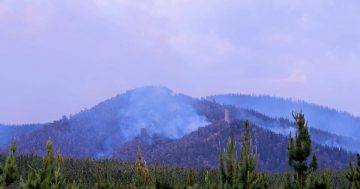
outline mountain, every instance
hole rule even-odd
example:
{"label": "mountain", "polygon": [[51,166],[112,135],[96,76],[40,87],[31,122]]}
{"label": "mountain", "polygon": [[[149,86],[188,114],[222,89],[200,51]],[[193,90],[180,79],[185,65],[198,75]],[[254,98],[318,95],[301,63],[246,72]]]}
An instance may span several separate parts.
{"label": "mountain", "polygon": [[360,118],[352,115],[346,112],[337,111],[333,109],[304,102],[305,101],[294,101],[290,99],[285,99],[268,96],[242,95],[243,94],[226,94],[220,95],[209,96],[205,99],[212,101],[222,104],[232,105],[239,108],[243,108],[253,110],[267,115],[271,117],[280,118],[292,119],[291,111],[302,111],[306,116],[309,122],[310,127],[322,130],[339,135],[355,138],[360,140]]}
{"label": "mountain", "polygon": [[[239,119],[247,119],[258,126],[272,131],[285,136],[289,136],[290,132],[295,133],[294,123],[288,119],[280,118],[271,118],[266,115],[260,113],[253,110],[246,109],[240,108],[235,108],[236,111],[233,111],[232,117]],[[360,140],[351,137],[347,137],[332,133],[316,128],[310,127],[309,131],[312,137],[313,142],[323,145],[328,146],[340,148],[350,151],[355,152],[360,152]]]}
{"label": "mountain", "polygon": [[20,138],[23,134],[28,133],[34,130],[39,129],[43,126],[40,124],[36,124],[18,125],[17,126],[11,125],[1,125],[0,123],[0,147],[9,144],[13,139],[17,139]]}
{"label": "mountain", "polygon": [[[230,105],[221,105],[213,101],[203,100],[197,102],[195,106],[199,114],[211,118],[211,122],[218,120],[223,119],[223,113],[224,109],[229,110],[231,119],[246,119],[257,126],[285,136],[289,136],[290,132],[295,133],[294,123],[288,119],[282,118],[272,118],[260,113],[253,110],[246,109],[237,107]],[[360,140],[351,137],[347,137],[339,135],[322,130],[314,128],[309,128],[310,133],[312,137],[313,142],[323,145],[332,147],[341,148],[349,151],[356,152],[360,152]],[[215,115],[214,111],[218,111],[217,115]],[[202,112],[205,110],[211,112]]]}
{"label": "mountain", "polygon": [[193,99],[187,96],[179,94],[175,94],[169,89],[162,87],[145,87],[132,90],[103,102],[90,109],[69,117],[64,117],[60,120],[47,124],[33,132],[25,133],[17,142],[17,147],[20,152],[26,153],[45,154],[44,147],[49,137],[53,140],[55,149],[61,148],[62,153],[67,156],[76,157],[87,157],[106,158],[111,157],[114,148],[119,145],[132,139],[139,134],[142,128],[146,128],[152,134],[156,134],[164,136],[171,139],[177,139],[195,130],[199,127],[207,124],[206,118],[197,114],[192,106]]}
{"label": "mountain", "polygon": [[[289,119],[281,118],[273,118],[254,110],[233,105],[218,103],[214,100],[193,98],[182,94],[177,94],[164,87],[143,87],[128,91],[103,102],[90,109],[84,110],[74,115],[66,116],[51,123],[26,126],[0,126],[0,136],[2,143],[0,150],[6,152],[7,146],[11,141],[12,137],[16,137],[18,153],[31,153],[44,156],[46,142],[50,137],[53,141],[54,151],[61,150],[62,154],[69,157],[114,158],[125,160],[131,160],[139,144],[147,144],[146,149],[143,149],[150,162],[155,163],[163,162],[175,165],[187,166],[192,165],[211,167],[216,167],[217,163],[216,159],[219,151],[219,142],[225,143],[230,128],[220,124],[224,119],[224,110],[229,111],[230,121],[236,122],[247,119],[253,126],[254,141],[260,154],[260,167],[267,170],[285,170],[287,137],[289,132],[294,130],[294,125]],[[317,152],[323,159],[324,164],[330,168],[341,169],[347,166],[349,153],[338,148],[342,148],[352,151],[359,151],[360,145],[357,139],[328,132],[324,129],[311,128],[310,132]],[[242,131],[238,129],[239,136]]]}
{"label": "mountain", "polygon": [[[167,140],[157,136],[148,135],[145,131],[133,140],[121,146],[114,155],[114,158],[123,161],[131,161],[135,160],[138,146],[140,147],[143,155],[147,162],[151,164],[163,164],[188,167],[199,167],[217,168],[219,161],[220,143],[224,149],[233,126],[234,135],[238,152],[243,131],[244,121],[235,120],[230,124],[223,121],[218,121],[209,125],[202,127],[178,140]],[[254,151],[258,152],[258,165],[260,170],[271,171],[289,171],[287,164],[287,149],[288,139],[279,134],[277,134],[255,125],[250,125],[250,131],[253,141]],[[318,159],[320,169],[326,169],[343,170],[348,168],[348,161],[354,157],[354,155],[338,148],[325,147],[314,143],[313,147]]]}

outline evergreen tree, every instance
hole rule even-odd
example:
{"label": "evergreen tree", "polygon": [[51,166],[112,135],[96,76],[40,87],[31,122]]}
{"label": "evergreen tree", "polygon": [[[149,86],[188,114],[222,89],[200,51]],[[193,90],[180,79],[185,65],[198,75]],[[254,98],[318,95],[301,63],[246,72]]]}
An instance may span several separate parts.
{"label": "evergreen tree", "polygon": [[251,137],[249,131],[249,123],[246,119],[244,126],[244,129],[242,137],[241,148],[240,158],[238,166],[239,173],[238,173],[240,180],[240,188],[243,189],[267,188],[268,184],[265,178],[265,176],[266,175],[257,173],[256,168],[257,165],[256,156],[253,151]]}
{"label": "evergreen tree", "polygon": [[343,177],[341,181],[340,186],[337,188],[342,189],[346,189],[350,187],[347,187],[346,179]]}
{"label": "evergreen tree", "polygon": [[320,178],[316,178],[318,177],[314,175],[316,174],[312,174],[309,181],[307,188],[310,189],[333,189],[332,183],[331,183],[328,172],[324,171]]}
{"label": "evergreen tree", "polygon": [[220,180],[221,180],[220,184],[220,188],[224,188],[225,189],[229,188],[233,188],[235,187],[237,170],[234,170],[239,167],[235,165],[236,161],[235,154],[235,147],[236,147],[233,133],[233,129],[228,139],[227,146],[225,151],[226,153],[225,159],[226,165],[226,169],[225,166],[224,160],[221,144],[220,147],[220,153],[219,158],[220,164]]}
{"label": "evergreen tree", "polygon": [[196,189],[199,187],[197,186],[199,185],[195,184],[194,177],[194,172],[192,168],[188,169],[187,177],[186,188],[187,189]]}
{"label": "evergreen tree", "polygon": [[110,189],[114,188],[114,184],[111,182],[110,175],[108,170],[106,171],[105,172],[103,177],[102,175],[101,177],[100,172],[99,169],[96,175],[96,182],[95,189]]}
{"label": "evergreen tree", "polygon": [[244,131],[242,137],[240,158],[235,157],[235,151],[236,147],[234,138],[233,131],[231,133],[227,144],[225,160],[226,164],[226,168],[225,169],[224,158],[221,150],[220,152],[220,171],[221,179],[220,188],[228,188],[251,189],[257,189],[268,188],[269,186],[264,174],[259,174],[256,170],[257,163],[256,160],[256,156],[253,151],[252,146],[251,137],[249,131],[249,122],[245,121],[244,127]]}
{"label": "evergreen tree", "polygon": [[0,164],[0,183],[2,183],[1,178],[2,180],[3,168],[3,167],[1,163]]}
{"label": "evergreen tree", "polygon": [[205,178],[205,189],[217,189],[217,187],[216,183],[213,183],[211,179],[210,180],[209,176],[210,178],[209,173],[210,172],[206,171]]}
{"label": "evergreen tree", "polygon": [[25,182],[22,183],[23,188],[28,189],[34,189],[32,188],[41,189],[61,189],[65,187],[65,181],[62,174],[61,169],[61,167],[63,163],[63,159],[59,152],[55,159],[53,153],[52,141],[49,139],[46,146],[47,151],[47,155],[43,160],[43,168],[40,170],[38,170],[31,168],[33,170],[29,173],[28,178]]}
{"label": "evergreen tree", "polygon": [[80,185],[74,181],[70,184],[67,184],[69,185],[65,188],[72,189],[80,189]]}
{"label": "evergreen tree", "polygon": [[15,141],[11,144],[10,148],[10,152],[7,158],[5,163],[4,168],[1,169],[0,188],[6,188],[8,187],[18,179],[18,173],[16,163],[15,154],[16,150],[16,146]]}
{"label": "evergreen tree", "polygon": [[155,182],[155,188],[158,189],[174,189],[173,185],[175,185],[169,177],[170,172],[166,166],[164,166],[159,169],[158,170],[155,166],[155,175],[156,173]]}
{"label": "evergreen tree", "polygon": [[23,189],[41,189],[40,184],[40,182],[38,182],[38,178],[36,176],[36,172],[30,165],[29,167],[31,170],[28,174],[27,180],[23,181],[25,180],[21,179],[21,185]]}
{"label": "evergreen tree", "polygon": [[295,174],[295,181],[291,188],[306,188],[306,181],[309,174],[313,172],[317,169],[317,164],[316,157],[317,156],[313,155],[312,161],[308,166],[307,162],[307,158],[311,155],[311,139],[308,130],[308,124],[303,113],[293,113],[293,116],[297,130],[294,139],[290,132],[288,147],[288,162],[290,166],[294,168]]}
{"label": "evergreen tree", "polygon": [[145,189],[150,188],[151,184],[150,180],[149,171],[146,165],[146,163],[142,156],[141,151],[139,146],[137,154],[137,159],[135,165],[135,171],[136,175],[135,176],[135,180],[134,184],[135,188],[140,189]]}
{"label": "evergreen tree", "polygon": [[187,182],[187,186],[194,186],[194,174],[192,169],[190,168],[188,171]]}
{"label": "evergreen tree", "polygon": [[315,172],[317,170],[318,164],[317,163],[317,159],[316,155],[313,155],[312,158],[312,160],[309,166],[310,166],[310,170],[313,172]]}
{"label": "evergreen tree", "polygon": [[358,166],[354,167],[351,161],[349,164],[350,168],[351,169],[347,172],[346,177],[351,183],[351,189],[360,189],[360,154],[357,154],[357,165]]}
{"label": "evergreen tree", "polygon": [[300,189],[299,183],[297,183],[294,179],[291,174],[287,173],[286,173],[285,177],[286,176],[284,187],[285,185],[285,189]]}

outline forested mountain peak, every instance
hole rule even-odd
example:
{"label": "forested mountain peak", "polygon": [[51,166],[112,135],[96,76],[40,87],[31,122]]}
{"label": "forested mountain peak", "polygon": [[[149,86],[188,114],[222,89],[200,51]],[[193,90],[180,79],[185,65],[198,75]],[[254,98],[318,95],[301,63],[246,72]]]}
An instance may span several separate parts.
{"label": "forested mountain peak", "polygon": [[[209,153],[200,154],[207,150],[213,151],[219,149],[211,146],[223,139],[215,137],[221,128],[217,128],[225,119],[225,112],[228,113],[228,121],[241,120],[249,120],[250,124],[254,125],[254,141],[261,141],[265,148],[278,145],[282,147],[286,144],[286,138],[295,125],[287,118],[273,118],[261,112],[234,104],[219,103],[215,100],[203,98],[199,99],[176,93],[165,87],[150,86],[133,89],[102,102],[92,108],[84,110],[74,115],[66,116],[51,123],[41,124],[36,127],[23,127],[28,130],[19,130],[11,126],[0,126],[1,147],[5,153],[7,145],[11,142],[12,138],[16,138],[19,153],[28,153],[42,155],[46,153],[44,147],[48,139],[52,139],[55,151],[60,150],[65,156],[74,157],[107,158],[115,157],[122,159],[118,154],[127,151],[131,155],[136,148],[132,149],[140,140],[142,144],[151,145],[151,151],[143,151],[151,157],[155,153],[167,153],[163,156],[174,157],[173,162],[187,166],[189,162],[178,159],[190,150],[195,148],[199,150],[199,157],[208,158]],[[325,150],[330,158],[332,154],[342,158],[333,160],[337,162],[332,168],[342,168],[347,162],[343,162],[348,153],[337,148],[341,147],[353,151],[360,150],[359,142],[354,139],[327,132],[321,129],[311,128],[310,131],[313,142],[335,148],[328,151],[328,147],[317,146],[321,151]],[[215,159],[210,158],[203,164],[199,162],[199,166],[216,167]],[[284,167],[268,167],[264,165],[264,169],[274,170],[279,169],[283,171]],[[267,137],[276,137],[277,142],[263,141]],[[194,147],[181,150],[183,144],[190,144]],[[271,158],[267,160],[263,159],[260,161],[281,161]],[[200,131],[206,131],[206,140]],[[180,147],[176,148],[168,146],[171,144]],[[200,147],[196,141],[203,141]],[[267,157],[267,152],[261,152],[265,153],[263,157]],[[8,128],[14,129],[8,133]],[[263,134],[259,139],[259,132]],[[150,158],[149,161],[158,162]],[[314,124],[311,120],[309,125]]]}

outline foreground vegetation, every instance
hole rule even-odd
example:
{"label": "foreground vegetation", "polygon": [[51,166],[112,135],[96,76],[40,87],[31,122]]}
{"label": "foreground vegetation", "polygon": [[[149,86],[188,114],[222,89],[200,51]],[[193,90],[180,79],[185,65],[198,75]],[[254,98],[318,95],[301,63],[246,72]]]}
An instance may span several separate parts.
{"label": "foreground vegetation", "polygon": [[11,145],[9,155],[0,157],[0,188],[47,189],[57,189],[68,188],[75,189],[92,188],[99,189],[122,188],[147,189],[154,188],[175,188],[240,189],[282,188],[287,189],[318,189],[343,188],[360,189],[360,155],[357,155],[357,164],[350,163],[348,172],[317,172],[317,159],[311,148],[311,140],[305,118],[302,113],[293,113],[297,131],[293,137],[290,133],[288,148],[288,165],[294,169],[292,173],[261,173],[257,171],[257,153],[253,151],[248,122],[245,122],[243,135],[240,142],[240,152],[236,150],[236,142],[232,132],[224,149],[219,152],[219,170],[182,168],[162,166],[147,166],[139,147],[136,162],[121,163],[111,160],[69,159],[63,158],[60,153],[54,154],[51,140],[46,144],[47,155],[42,158],[30,155],[15,157],[16,147],[15,142]]}

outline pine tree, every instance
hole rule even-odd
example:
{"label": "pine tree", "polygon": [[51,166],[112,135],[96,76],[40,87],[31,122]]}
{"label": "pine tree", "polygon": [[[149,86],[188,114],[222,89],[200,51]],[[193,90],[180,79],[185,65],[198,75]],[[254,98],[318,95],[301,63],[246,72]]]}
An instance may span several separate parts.
{"label": "pine tree", "polygon": [[27,180],[23,181],[25,180],[21,179],[21,185],[23,189],[40,189],[40,183],[38,182],[38,178],[36,176],[36,172],[30,165],[29,167],[31,170],[28,174]]}
{"label": "pine tree", "polygon": [[220,180],[221,180],[220,184],[220,188],[226,189],[229,188],[234,188],[237,171],[238,170],[234,170],[238,167],[234,164],[236,163],[235,152],[235,146],[236,148],[233,132],[233,128],[228,139],[228,143],[227,143],[225,160],[226,164],[226,169],[225,167],[224,158],[221,145],[220,146],[219,164],[220,166]]}
{"label": "pine tree", "polygon": [[70,184],[67,184],[69,185],[65,188],[72,189],[80,189],[80,188],[79,184],[74,181]]}
{"label": "pine tree", "polygon": [[159,169],[158,170],[155,166],[155,188],[158,189],[174,189],[173,185],[174,185],[172,181],[169,176],[170,173],[167,167],[165,166],[164,166]]}
{"label": "pine tree", "polygon": [[251,137],[249,131],[249,123],[246,119],[244,126],[244,129],[242,137],[241,148],[240,158],[238,166],[239,173],[238,174],[240,178],[240,188],[243,189],[267,188],[268,186],[267,182],[265,178],[265,175],[257,173],[256,168],[257,165],[256,156],[253,151],[252,146]]}
{"label": "pine tree", "polygon": [[2,181],[3,168],[2,164],[0,162],[0,183],[2,182],[1,179]]}
{"label": "pine tree", "polygon": [[242,187],[240,187],[244,189],[248,189],[252,186],[250,185],[255,182],[256,177],[255,173],[255,169],[256,161],[253,153],[252,152],[252,148],[251,141],[249,133],[249,125],[248,121],[245,121],[245,125],[244,130],[242,137],[242,141],[240,157],[239,169],[240,171],[239,175],[240,177]]}
{"label": "pine tree", "polygon": [[308,166],[307,162],[307,158],[311,155],[311,139],[308,130],[308,124],[303,113],[293,113],[293,117],[297,128],[297,130],[295,135],[293,139],[291,132],[290,134],[288,146],[288,162],[290,166],[294,168],[295,174],[296,179],[293,187],[305,188],[308,175],[313,172],[317,169],[317,164],[316,157],[317,156],[313,155],[312,161]]}
{"label": "pine tree", "polygon": [[28,179],[22,183],[23,188],[26,189],[60,189],[65,187],[65,179],[64,179],[61,171],[61,167],[63,163],[63,159],[59,152],[55,159],[53,153],[52,141],[49,139],[46,146],[47,151],[47,155],[43,160],[43,165],[42,169],[38,170],[34,169],[30,167],[32,170],[28,175]]}
{"label": "pine tree", "polygon": [[324,171],[320,178],[315,178],[318,177],[313,174],[311,175],[307,188],[310,189],[333,189],[332,183],[331,183],[328,172]]}
{"label": "pine tree", "polygon": [[194,174],[192,169],[190,169],[192,168],[188,169],[187,182],[187,186],[194,186]]}
{"label": "pine tree", "polygon": [[103,178],[100,174],[100,172],[99,169],[96,175],[96,184],[95,189],[110,189],[114,188],[114,184],[111,182],[110,175],[108,170],[106,171],[105,172]]}
{"label": "pine tree", "polygon": [[340,186],[337,188],[342,189],[346,189],[350,187],[347,187],[346,179],[343,177],[341,181]]}
{"label": "pine tree", "polygon": [[135,179],[135,183],[134,181],[135,188],[140,189],[145,189],[150,188],[151,184],[150,180],[149,171],[146,165],[146,163],[142,156],[141,151],[139,146],[137,154],[137,159],[135,165],[135,174],[136,172]]}
{"label": "pine tree", "polygon": [[295,181],[291,174],[287,173],[286,173],[285,177],[286,176],[284,187],[285,185],[285,189],[300,189],[300,188],[299,184]]}
{"label": "pine tree", "polygon": [[10,153],[7,158],[5,163],[4,168],[1,169],[2,175],[1,173],[0,184],[0,188],[7,188],[18,179],[18,173],[16,163],[15,155],[16,149],[16,145],[15,141],[11,144],[10,149]]}
{"label": "pine tree", "polygon": [[225,159],[226,165],[225,169],[224,158],[221,150],[220,152],[220,171],[221,179],[220,188],[228,188],[251,189],[257,189],[268,188],[269,186],[264,174],[259,174],[256,170],[257,163],[256,160],[256,156],[253,151],[251,139],[249,131],[249,122],[245,121],[244,127],[244,131],[242,137],[240,158],[236,158],[235,152],[236,146],[233,133],[233,129],[228,140]]}
{"label": "pine tree", "polygon": [[354,167],[351,161],[349,164],[350,168],[351,169],[347,172],[346,177],[351,183],[351,189],[359,189],[360,187],[360,154],[357,154],[357,165],[358,166]]}
{"label": "pine tree", "polygon": [[209,173],[210,172],[206,171],[205,177],[204,181],[205,179],[205,189],[217,189],[217,187],[216,183],[213,183],[211,179],[209,177]]}
{"label": "pine tree", "polygon": [[187,177],[186,188],[187,189],[196,189],[199,187],[197,186],[199,185],[195,184],[194,179],[194,172],[192,168],[188,169]]}

